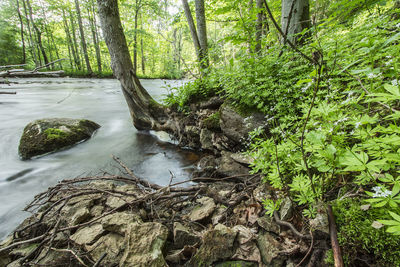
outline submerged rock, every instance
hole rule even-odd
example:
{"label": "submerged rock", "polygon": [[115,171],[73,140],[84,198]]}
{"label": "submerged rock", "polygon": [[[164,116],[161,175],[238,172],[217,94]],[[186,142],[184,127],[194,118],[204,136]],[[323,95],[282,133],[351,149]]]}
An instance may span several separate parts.
{"label": "submerged rock", "polygon": [[19,147],[19,155],[24,160],[34,157],[57,151],[73,145],[90,138],[93,134],[101,126],[96,123],[88,120],[78,119],[56,118],[52,118],[50,119],[45,119],[37,120],[28,124],[25,128],[21,137]]}

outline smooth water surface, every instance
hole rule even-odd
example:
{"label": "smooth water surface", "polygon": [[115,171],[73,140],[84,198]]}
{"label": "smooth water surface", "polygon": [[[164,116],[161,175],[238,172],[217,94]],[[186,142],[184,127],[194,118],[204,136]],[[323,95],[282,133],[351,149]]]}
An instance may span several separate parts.
{"label": "smooth water surface", "polygon": [[[171,175],[170,171],[175,175],[174,181],[180,181],[188,179],[193,166],[197,159],[196,155],[189,151],[183,150],[169,143],[163,142],[155,136],[145,132],[139,132],[133,127],[127,106],[123,97],[118,80],[112,79],[33,78],[29,79],[13,79],[18,83],[11,86],[1,85],[1,91],[16,91],[17,95],[0,95],[0,240],[14,229],[28,214],[21,211],[34,196],[63,179],[74,178],[80,176],[95,175],[106,171],[110,173],[117,173],[116,163],[111,159],[111,155],[115,155],[132,168],[137,175],[159,184],[168,184]],[[69,149],[27,161],[21,161],[18,156],[18,143],[24,127],[30,122],[37,119],[58,117],[75,118],[83,118],[95,121],[102,126],[91,139]],[[160,100],[166,92],[165,85],[179,86],[183,81],[143,80],[142,84],[156,100]]]}

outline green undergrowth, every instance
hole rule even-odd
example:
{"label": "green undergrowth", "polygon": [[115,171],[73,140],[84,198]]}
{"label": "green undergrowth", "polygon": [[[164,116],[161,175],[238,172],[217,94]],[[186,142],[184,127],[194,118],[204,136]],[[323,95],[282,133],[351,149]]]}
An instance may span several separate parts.
{"label": "green undergrowth", "polygon": [[[262,181],[271,185],[280,193],[264,201],[266,212],[271,215],[279,208],[280,196],[290,195],[298,209],[304,222],[316,215],[318,202],[322,201],[335,207],[341,245],[345,251],[347,266],[361,266],[362,261],[380,266],[400,266],[400,255],[398,250],[400,230],[400,58],[400,9],[395,9],[393,1],[369,1],[364,8],[360,1],[339,1],[342,5],[333,5],[326,20],[310,30],[311,39],[300,49],[306,55],[319,55],[321,67],[312,64],[291,49],[276,45],[266,50],[264,55],[239,58],[222,67],[212,69],[205,78],[190,83],[177,93],[168,95],[167,103],[185,110],[194,99],[199,100],[216,94],[228,100],[240,110],[256,110],[264,113],[269,132],[264,132],[261,128],[253,131],[248,153],[255,159],[251,171],[263,174]],[[367,211],[363,211],[360,206],[369,205]],[[350,12],[345,14],[346,7]]]}

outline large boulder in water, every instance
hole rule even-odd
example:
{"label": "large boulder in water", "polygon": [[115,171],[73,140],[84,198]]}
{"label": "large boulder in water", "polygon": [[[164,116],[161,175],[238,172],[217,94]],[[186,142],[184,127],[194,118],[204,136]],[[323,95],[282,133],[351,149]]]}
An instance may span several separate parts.
{"label": "large boulder in water", "polygon": [[101,126],[91,120],[78,119],[56,118],[51,118],[49,119],[45,119],[37,120],[28,124],[25,128],[21,137],[19,147],[19,155],[24,160],[32,158],[32,157],[42,155],[63,149],[90,138],[93,134]]}

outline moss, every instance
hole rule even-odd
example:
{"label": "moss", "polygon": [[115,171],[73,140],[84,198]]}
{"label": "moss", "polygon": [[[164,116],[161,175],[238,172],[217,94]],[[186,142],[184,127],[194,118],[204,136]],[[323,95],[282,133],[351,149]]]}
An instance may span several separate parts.
{"label": "moss", "polygon": [[203,124],[207,129],[214,130],[220,130],[220,112],[215,112],[217,113],[214,113],[205,119],[203,120]]}
{"label": "moss", "polygon": [[385,210],[373,208],[365,211],[360,208],[362,202],[358,200],[353,200],[347,199],[340,201],[336,201],[333,207],[338,229],[338,239],[343,251],[345,261],[347,266],[357,266],[364,263],[363,260],[368,259],[371,265],[384,266],[400,266],[400,240],[398,237],[385,232],[385,228],[375,229],[370,225],[375,221],[379,219],[388,219]]}
{"label": "moss", "polygon": [[54,128],[49,128],[44,131],[44,132],[47,136],[48,139],[62,139],[66,138],[69,134],[64,131],[60,129]]}

